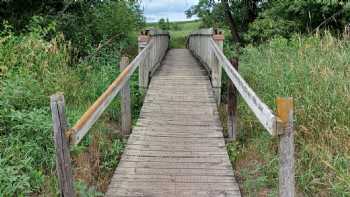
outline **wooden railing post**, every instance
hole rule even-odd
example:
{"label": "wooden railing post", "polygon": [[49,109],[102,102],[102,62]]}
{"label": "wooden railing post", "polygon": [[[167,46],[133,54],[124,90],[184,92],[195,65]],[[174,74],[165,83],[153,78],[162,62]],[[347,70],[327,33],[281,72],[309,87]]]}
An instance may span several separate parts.
{"label": "wooden railing post", "polygon": [[279,119],[277,127],[278,129],[277,131],[279,135],[279,166],[280,164],[279,171],[279,197],[295,197],[295,180],[294,157],[294,142],[293,119],[293,98],[277,98],[276,102],[277,104],[277,114]]}
{"label": "wooden railing post", "polygon": [[[219,62],[215,55],[213,55],[212,64],[212,71],[211,76],[212,84],[216,98],[217,98],[217,103],[220,104],[221,98],[221,85],[222,67]],[[222,51],[223,51],[223,46],[224,36],[221,31],[215,30],[213,35],[213,39]]]}
{"label": "wooden railing post", "polygon": [[73,181],[70,152],[68,141],[66,138],[65,133],[68,127],[67,121],[65,115],[65,103],[63,94],[59,93],[51,96],[51,102],[50,100],[52,114],[54,137],[54,143],[56,151],[56,167],[58,176],[60,195],[62,197],[71,197],[75,196]]}
{"label": "wooden railing post", "polygon": [[[145,91],[147,89],[149,77],[149,65],[147,65],[149,62],[149,58],[146,57],[145,61],[139,66],[139,86],[141,91]],[[138,49],[139,53],[146,47],[150,39],[149,32],[150,31],[144,31],[146,32],[141,32],[141,35],[139,35],[138,40]]]}
{"label": "wooden railing post", "polygon": [[[238,92],[236,88],[231,80],[228,80],[227,101],[227,107],[228,117],[227,119],[228,137],[230,141],[236,140],[238,132],[238,120],[237,122],[238,116],[238,100],[237,102],[238,96]],[[232,67],[233,66],[238,72],[238,69],[239,63],[237,58],[235,58],[231,60]]]}
{"label": "wooden railing post", "polygon": [[[121,120],[121,132],[124,136],[128,136],[131,132],[132,123],[131,118],[131,110],[130,91],[130,82],[128,81],[121,90],[121,115],[122,113]],[[122,57],[120,64],[120,69],[121,71],[125,69],[128,66],[129,62],[129,58],[124,56],[125,57]]]}

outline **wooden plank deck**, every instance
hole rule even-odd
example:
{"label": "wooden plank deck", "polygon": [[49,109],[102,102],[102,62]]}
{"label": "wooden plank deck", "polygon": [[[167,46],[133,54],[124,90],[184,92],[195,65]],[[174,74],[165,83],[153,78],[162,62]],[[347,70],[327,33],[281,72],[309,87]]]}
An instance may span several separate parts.
{"label": "wooden plank deck", "polygon": [[109,186],[106,196],[113,197],[127,196],[168,197],[191,197],[195,196],[208,197],[232,197],[241,196],[226,150],[214,94],[205,70],[198,63],[187,49],[174,49],[169,51],[159,70],[153,77],[147,93],[140,117],[135,128],[129,138],[127,146]]}

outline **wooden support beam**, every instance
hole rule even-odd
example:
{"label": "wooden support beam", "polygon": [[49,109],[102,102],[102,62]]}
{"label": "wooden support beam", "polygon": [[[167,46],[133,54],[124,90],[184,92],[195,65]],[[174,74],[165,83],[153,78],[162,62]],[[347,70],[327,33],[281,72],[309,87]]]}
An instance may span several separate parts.
{"label": "wooden support beam", "polygon": [[277,114],[279,119],[278,124],[279,124],[278,128],[283,131],[278,131],[279,135],[279,166],[280,164],[279,171],[279,196],[284,197],[295,197],[295,180],[294,157],[294,142],[293,119],[293,98],[277,98],[276,102],[277,104]]}
{"label": "wooden support beam", "polygon": [[67,121],[65,115],[65,104],[64,97],[62,93],[58,93],[51,96],[51,102],[50,100],[51,107],[53,124],[54,138],[54,142],[56,153],[56,167],[58,176],[60,195],[62,197],[74,197],[75,195],[73,181],[70,152],[68,140],[66,139],[65,132],[68,127]]}
{"label": "wooden support beam", "polygon": [[[217,98],[217,103],[220,104],[221,100],[221,89],[222,67],[217,57],[213,54],[212,60],[211,71],[212,71],[211,74],[212,86],[214,90],[216,98]],[[218,46],[221,51],[223,51],[223,46],[224,36],[221,32],[221,34],[215,34],[213,35],[213,39]]]}
{"label": "wooden support beam", "polygon": [[[121,122],[121,133],[125,136],[126,136],[130,135],[132,126],[131,114],[130,87],[130,81],[128,80],[125,84],[123,88],[121,90],[121,115],[122,113]],[[129,62],[129,58],[127,57],[122,57],[120,64],[120,69],[123,70],[128,66]]]}
{"label": "wooden support beam", "polygon": [[[227,120],[228,136],[228,140],[232,141],[236,140],[238,132],[238,108],[237,110],[238,104],[238,100],[237,102],[238,96],[238,92],[233,83],[231,80],[228,80],[228,88],[227,93],[228,91],[227,100],[227,108],[228,116]],[[239,63],[237,58],[231,60],[232,65],[236,70],[238,73],[238,69]]]}
{"label": "wooden support beam", "polygon": [[[151,58],[150,56],[155,54],[152,54],[153,51],[156,46],[156,42],[154,46],[151,50],[153,50],[150,52],[151,54],[145,57],[145,58],[143,62],[142,61],[139,67],[139,85],[140,91],[144,92],[147,89],[149,81],[149,66]],[[151,38],[148,31],[144,32],[141,32],[141,34],[138,38],[138,49],[139,53],[147,46]]]}

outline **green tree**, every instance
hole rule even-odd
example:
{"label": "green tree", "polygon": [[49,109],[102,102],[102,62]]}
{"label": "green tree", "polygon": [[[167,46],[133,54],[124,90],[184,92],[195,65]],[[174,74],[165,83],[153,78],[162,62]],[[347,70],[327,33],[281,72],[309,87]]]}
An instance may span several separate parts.
{"label": "green tree", "polygon": [[167,19],[161,18],[158,23],[158,27],[163,30],[170,30],[170,23],[168,17]]}
{"label": "green tree", "polygon": [[343,31],[346,24],[350,21],[349,6],[349,1],[320,1],[308,0],[306,1],[271,1],[265,9],[260,12],[257,19],[250,24],[248,34],[247,32],[246,38],[253,41],[263,41],[277,35],[285,37],[289,37],[293,33],[311,33],[318,30],[327,29],[337,34]]}
{"label": "green tree", "polygon": [[287,0],[283,1],[277,0],[223,0],[219,1],[209,0],[201,0],[184,13],[189,17],[196,15],[203,20],[204,26],[213,27],[221,26],[230,28],[236,43],[240,37],[244,37],[246,41],[263,41],[277,35],[288,37],[293,33],[309,33],[321,29],[329,29],[335,33],[339,33],[344,30],[344,26],[349,23],[350,19],[349,4],[349,0],[329,1],[303,0],[304,1]]}
{"label": "green tree", "polygon": [[[51,16],[55,15],[59,12],[64,9],[65,5],[66,4],[64,0],[47,0],[43,1],[31,0],[0,0],[0,19],[8,21],[12,25],[16,31],[23,30],[30,21],[32,16],[37,15],[51,15]],[[4,28],[2,27],[0,30]]]}
{"label": "green tree", "polygon": [[127,34],[145,25],[145,20],[138,0],[110,0],[106,1],[98,0],[49,0],[45,1],[29,0],[0,0],[0,18],[8,23],[0,23],[0,31],[6,27],[2,24],[8,24],[12,26],[15,32],[20,32],[31,31],[27,28],[33,16],[40,16],[44,19],[40,21],[42,27],[52,23],[57,24],[57,32],[63,32],[66,39],[71,41],[74,47],[78,49],[79,56],[86,56],[91,47],[97,47],[102,40],[112,38],[116,40],[129,36]]}

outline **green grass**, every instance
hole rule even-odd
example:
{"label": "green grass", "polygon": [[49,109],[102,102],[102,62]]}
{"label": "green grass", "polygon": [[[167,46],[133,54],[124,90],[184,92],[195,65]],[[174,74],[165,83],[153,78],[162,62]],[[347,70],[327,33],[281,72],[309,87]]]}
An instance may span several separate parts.
{"label": "green grass", "polygon": [[[350,102],[350,43],[325,34],[323,37],[315,36],[302,37],[297,35],[290,40],[282,38],[276,38],[269,42],[256,47],[247,45],[240,58],[240,72],[256,92],[269,107],[275,108],[275,100],[277,96],[290,96],[294,98],[295,107],[296,159],[296,177],[297,189],[300,196],[350,196]],[[240,118],[240,133],[238,142],[229,146],[229,150],[237,150],[238,154],[230,154],[245,194],[249,196],[254,196],[266,194],[277,196],[278,174],[277,139],[271,138],[267,131],[263,128],[244,102],[240,100],[239,110]],[[225,51],[229,55],[231,51]]]}
{"label": "green grass", "polygon": [[[171,48],[185,48],[186,46],[186,39],[189,34],[193,31],[199,29],[201,26],[201,21],[197,20],[193,21],[189,21],[173,22],[170,23],[170,30],[169,30],[171,38]],[[146,25],[149,27],[159,28],[157,23],[150,23]]]}
{"label": "green grass", "polygon": [[191,22],[178,22],[173,24],[180,26],[179,27],[178,29],[172,29],[170,30],[171,40],[171,48],[185,48],[186,46],[186,41],[187,37],[191,32],[196,30],[200,28],[201,24],[201,22],[199,21],[195,21]]}

